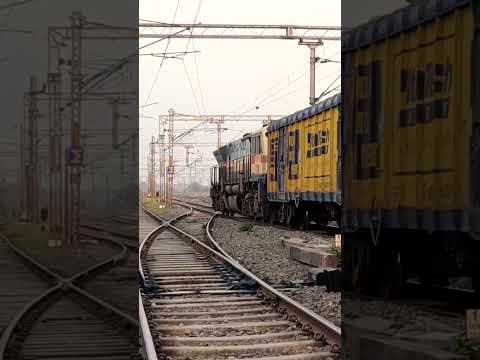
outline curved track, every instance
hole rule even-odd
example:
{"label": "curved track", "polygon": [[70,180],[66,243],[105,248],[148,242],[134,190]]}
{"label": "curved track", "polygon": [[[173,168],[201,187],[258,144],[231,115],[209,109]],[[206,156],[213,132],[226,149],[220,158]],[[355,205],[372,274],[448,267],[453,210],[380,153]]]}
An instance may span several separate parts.
{"label": "curved track", "polygon": [[81,358],[96,359],[138,359],[138,321],[132,316],[85,290],[85,286],[91,278],[95,278],[98,274],[114,267],[127,256],[127,248],[119,241],[112,239],[105,240],[115,244],[119,251],[109,258],[68,278],[62,276],[52,271],[31,257],[6,238],[3,238],[3,243],[11,252],[15,253],[16,259],[26,264],[48,280],[44,282],[42,291],[31,297],[13,317],[5,328],[0,339],[0,359],[77,359]]}
{"label": "curved track", "polygon": [[[316,235],[325,236],[332,236],[335,234],[339,233],[339,228],[335,225],[312,225],[312,227],[307,230],[299,230],[293,229],[285,225],[278,224],[274,224],[266,223],[260,220],[254,220],[250,218],[240,215],[236,216],[230,217],[225,217],[225,218],[234,220],[238,222],[249,223],[255,223],[256,225],[263,226],[267,225],[275,227],[283,230],[296,231],[301,231],[312,234]],[[212,214],[216,213],[214,209],[209,205],[201,204],[195,202],[176,199],[175,198],[175,202],[180,205],[192,206],[199,211],[208,213]]]}
{"label": "curved track", "polygon": [[[185,213],[171,220],[162,219],[147,211],[151,219],[141,218],[140,233],[148,233],[140,247],[140,270],[143,286],[140,296],[141,303],[140,310],[141,327],[145,352],[149,360],[169,357],[173,359],[249,359],[280,360],[337,359],[340,341],[340,329],[268,285],[244,268],[218,248],[214,250],[196,237],[190,234],[190,224],[181,219],[188,219],[194,210],[190,208]],[[157,220],[157,226],[152,226],[151,218]],[[207,233],[213,245],[215,240]],[[192,232],[199,232],[194,227]]]}

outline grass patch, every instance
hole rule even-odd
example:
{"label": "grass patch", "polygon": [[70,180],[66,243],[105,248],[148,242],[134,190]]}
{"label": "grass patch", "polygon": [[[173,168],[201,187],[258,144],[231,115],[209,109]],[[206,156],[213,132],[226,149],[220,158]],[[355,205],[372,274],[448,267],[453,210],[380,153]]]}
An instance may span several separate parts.
{"label": "grass patch", "polygon": [[253,231],[254,227],[254,224],[250,223],[248,224],[244,224],[240,226],[239,231],[242,232],[249,232],[249,233]]}
{"label": "grass patch", "polygon": [[143,206],[148,210],[160,216],[165,214],[166,210],[166,208],[160,208],[159,206],[164,204],[158,202],[156,198],[150,198],[142,196],[141,195],[140,201]]}
{"label": "grass patch", "polygon": [[337,258],[337,268],[341,268],[341,258],[342,260],[341,252],[341,248],[334,245],[333,243],[329,250],[329,253]]}
{"label": "grass patch", "polygon": [[469,356],[473,360],[480,359],[480,342],[472,343],[468,341],[464,338],[459,336],[456,340],[455,349],[456,352],[463,355]]}
{"label": "grass patch", "polygon": [[19,223],[15,224],[9,224],[2,227],[2,231],[6,236],[9,239],[13,242],[20,248],[33,256],[38,256],[51,255],[57,252],[62,252],[61,248],[51,248],[47,245],[49,240],[54,240],[61,239],[61,234],[47,231],[46,227],[42,228],[42,225],[36,224],[30,224]]}

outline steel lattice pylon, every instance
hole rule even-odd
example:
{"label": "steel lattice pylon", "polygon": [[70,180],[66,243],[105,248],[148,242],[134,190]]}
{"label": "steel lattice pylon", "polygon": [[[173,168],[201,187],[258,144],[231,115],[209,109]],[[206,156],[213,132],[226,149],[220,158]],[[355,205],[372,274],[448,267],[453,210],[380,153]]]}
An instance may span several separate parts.
{"label": "steel lattice pylon", "polygon": [[67,181],[68,185],[67,192],[67,209],[65,229],[67,242],[73,243],[77,243],[79,238],[80,214],[80,196],[81,170],[83,162],[83,150],[81,142],[81,124],[82,116],[81,112],[82,90],[82,29],[85,19],[82,14],[74,12],[71,17],[71,65],[71,145],[67,152],[67,156],[68,176]]}
{"label": "steel lattice pylon", "polygon": [[175,114],[173,109],[169,109],[168,134],[168,162],[167,175],[166,198],[166,207],[173,207],[173,186],[175,170],[174,161],[174,122]]}

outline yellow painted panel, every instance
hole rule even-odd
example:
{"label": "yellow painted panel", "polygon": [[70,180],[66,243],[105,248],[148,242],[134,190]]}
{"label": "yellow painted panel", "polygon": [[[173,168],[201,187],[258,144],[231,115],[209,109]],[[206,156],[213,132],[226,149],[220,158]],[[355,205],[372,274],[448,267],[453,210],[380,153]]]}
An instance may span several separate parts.
{"label": "yellow painted panel", "polygon": [[[343,197],[345,209],[369,209],[373,206],[387,209],[408,208],[440,210],[464,209],[470,207],[470,140],[472,123],[471,94],[471,43],[473,35],[473,20],[471,6],[458,9],[436,21],[421,25],[417,29],[345,54],[345,81],[343,102],[345,123],[345,185]],[[379,79],[379,103],[378,114],[371,108],[372,86],[375,82],[374,78]],[[375,124],[371,125],[376,113],[378,117]]]}
{"label": "yellow painted panel", "polygon": [[[338,108],[333,108],[319,114],[304,120],[287,126],[285,130],[286,135],[285,144],[285,154],[286,164],[283,175],[285,183],[285,192],[337,192],[337,170],[338,150],[337,133],[339,117],[339,113]],[[272,180],[275,170],[270,152],[272,148],[272,142],[278,141],[279,131],[273,131],[268,134],[269,159],[267,188],[268,192],[275,192],[279,189],[277,181]],[[295,132],[298,131],[299,137],[298,143],[299,143],[298,155],[299,163],[288,166],[288,161],[293,160],[294,152],[290,151],[289,147],[295,144],[294,137],[290,135]],[[298,175],[294,179],[291,175]]]}

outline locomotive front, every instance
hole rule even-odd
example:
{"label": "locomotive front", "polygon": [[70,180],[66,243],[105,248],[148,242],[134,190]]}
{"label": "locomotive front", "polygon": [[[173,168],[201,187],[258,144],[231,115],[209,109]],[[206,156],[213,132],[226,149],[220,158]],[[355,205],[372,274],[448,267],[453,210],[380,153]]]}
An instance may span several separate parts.
{"label": "locomotive front", "polygon": [[257,132],[245,135],[239,140],[230,143],[218,149],[214,153],[218,165],[211,169],[211,189],[210,194],[212,201],[213,208],[223,214],[232,216],[236,213],[246,216],[259,218],[263,216],[265,205],[267,161],[265,128]]}

